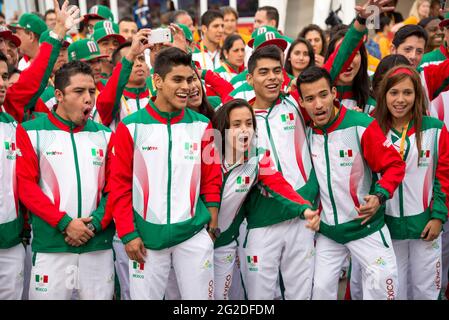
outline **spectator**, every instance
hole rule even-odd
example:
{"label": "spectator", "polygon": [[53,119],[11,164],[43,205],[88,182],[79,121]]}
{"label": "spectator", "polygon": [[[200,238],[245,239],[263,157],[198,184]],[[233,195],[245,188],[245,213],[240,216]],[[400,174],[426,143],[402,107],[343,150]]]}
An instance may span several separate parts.
{"label": "spectator", "polygon": [[132,39],[133,35],[137,33],[138,29],[138,27],[136,23],[133,18],[129,17],[125,17],[120,20],[118,25],[119,27],[119,34],[124,37],[127,41],[132,41]]}
{"label": "spectator", "polygon": [[50,9],[46,11],[44,16],[44,20],[47,25],[48,28],[52,30],[55,27],[56,23],[56,14],[54,9]]}
{"label": "spectator", "polygon": [[324,56],[326,55],[328,42],[325,36],[324,32],[318,25],[310,24],[303,29],[298,36],[298,38],[304,38],[309,41],[313,48],[315,55],[315,59],[316,65],[321,66],[324,64]]}

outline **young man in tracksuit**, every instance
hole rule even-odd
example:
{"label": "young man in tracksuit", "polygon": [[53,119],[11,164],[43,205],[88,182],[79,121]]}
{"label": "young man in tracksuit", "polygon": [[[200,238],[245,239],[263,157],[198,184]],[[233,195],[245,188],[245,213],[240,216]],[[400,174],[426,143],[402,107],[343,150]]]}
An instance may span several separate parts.
{"label": "young man in tracksuit", "polygon": [[188,99],[193,86],[193,70],[191,64],[191,57],[178,48],[167,48],[156,57],[154,82],[159,94],[147,106],[124,119],[117,128],[112,186],[111,205],[119,236],[125,244],[125,248],[130,259],[130,291],[132,299],[163,299],[171,264],[173,264],[182,299],[213,299],[214,294],[213,267],[213,241],[218,222],[217,215],[222,181],[218,157],[213,141],[213,135],[210,122],[207,118],[187,108]]}
{"label": "young man in tracksuit", "polygon": [[[8,299],[20,300],[22,296],[24,273],[25,250],[22,244],[22,234],[24,227],[24,218],[18,206],[18,202],[16,172],[16,162],[17,156],[21,154],[16,143],[16,122],[8,113],[4,112],[2,107],[0,110],[0,138],[3,142],[0,149],[0,166],[2,174],[2,188],[0,188],[0,223],[0,299],[4,300]],[[6,56],[0,52],[0,105],[2,106],[5,99],[8,82],[8,69]]]}
{"label": "young man in tracksuit", "polygon": [[[312,67],[305,70],[298,79],[298,89],[302,105],[310,116],[312,122],[311,129],[308,133],[311,154],[316,176],[309,181],[309,186],[320,197],[322,207],[320,233],[316,241],[316,257],[313,294],[313,299],[337,299],[339,273],[343,263],[349,253],[361,264],[363,276],[363,299],[395,299],[398,282],[396,260],[389,231],[384,222],[385,201],[390,198],[404,177],[405,165],[399,155],[384,135],[376,121],[364,114],[335,105],[336,88],[331,86],[331,77],[327,71],[318,67]],[[382,177],[378,181],[372,172],[381,173]]]}
{"label": "young man in tracksuit", "polygon": [[17,128],[17,145],[21,152],[17,167],[19,198],[30,211],[30,218],[33,230],[32,248],[33,252],[33,264],[29,295],[30,299],[70,299],[73,289],[78,289],[80,299],[112,299],[114,274],[112,250],[112,239],[114,232],[114,226],[111,222],[113,215],[105,213],[105,205],[109,188],[108,182],[112,144],[111,131],[107,128],[90,120],[89,116],[95,100],[95,85],[91,69],[84,63],[76,61],[65,65],[55,74],[55,94],[58,104],[54,112],[23,124]]}
{"label": "young man in tracksuit", "polygon": [[[300,213],[283,210],[262,189],[254,189],[249,195],[247,223],[248,232],[244,235],[243,248],[245,257],[240,257],[245,288],[249,299],[273,299],[278,286],[277,282],[280,269],[284,283],[286,299],[309,299],[311,294],[314,259],[314,232],[306,229],[306,222],[300,218]],[[257,97],[249,102],[255,111],[258,130],[258,146],[269,151],[278,171],[282,173],[287,182],[306,200],[312,201],[304,187],[313,171],[306,140],[304,122],[297,103],[290,95],[280,94],[283,78],[280,49],[272,45],[256,49],[250,59],[248,65],[248,82],[254,89]]]}

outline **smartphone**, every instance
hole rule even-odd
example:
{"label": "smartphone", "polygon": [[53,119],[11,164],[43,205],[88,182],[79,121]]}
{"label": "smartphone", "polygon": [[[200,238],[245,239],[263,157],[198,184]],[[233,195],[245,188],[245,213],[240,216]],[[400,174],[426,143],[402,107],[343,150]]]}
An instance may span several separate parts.
{"label": "smartphone", "polygon": [[155,44],[157,43],[172,42],[172,37],[170,29],[166,28],[160,28],[152,30],[150,35],[148,38],[149,43]]}

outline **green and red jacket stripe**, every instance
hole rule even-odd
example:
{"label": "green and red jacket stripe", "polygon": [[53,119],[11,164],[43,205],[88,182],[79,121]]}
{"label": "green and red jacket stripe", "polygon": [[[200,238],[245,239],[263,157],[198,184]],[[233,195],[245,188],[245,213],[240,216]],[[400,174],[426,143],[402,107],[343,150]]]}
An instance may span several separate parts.
{"label": "green and red jacket stripe", "polygon": [[210,219],[210,214],[207,207],[219,207],[222,180],[219,159],[213,140],[213,132],[210,122],[206,117],[187,108],[171,113],[160,112],[151,99],[146,108],[142,109],[127,117],[119,124],[116,133],[115,154],[113,166],[112,187],[110,202],[117,228],[118,236],[126,243],[138,237],[142,238],[146,248],[158,250],[174,246],[190,238],[203,229]]}
{"label": "green and red jacket stripe", "polygon": [[1,142],[0,149],[1,182],[0,195],[0,249],[7,249],[13,247],[21,242],[21,234],[24,227],[24,218],[19,208],[18,201],[16,170],[17,167],[16,162],[17,156],[20,156],[20,150],[17,146],[16,139],[16,122],[11,116],[4,112],[0,111],[0,138]]}
{"label": "green and red jacket stripe", "polygon": [[[77,127],[72,123],[61,118],[54,112],[47,115],[19,125],[17,129],[17,144],[22,154],[17,161],[17,168],[19,199],[31,211],[30,218],[33,230],[32,252],[62,252],[81,253],[112,248],[112,239],[115,230],[111,212],[105,210],[107,195],[110,189],[109,180],[112,151],[112,134],[109,128],[89,120],[84,127]],[[63,232],[70,222],[75,218],[92,217],[92,222],[96,229],[96,235],[81,247],[72,247],[65,242]]]}
{"label": "green and red jacket stripe", "polygon": [[221,66],[213,71],[216,73],[222,78],[229,82],[231,82],[234,77],[238,75],[245,70],[245,66],[243,65],[236,69],[227,62],[223,61]]}
{"label": "green and red jacket stripe", "polygon": [[250,210],[244,201],[252,188],[260,188],[264,193],[266,197],[272,198],[272,201],[277,203],[280,211],[285,211],[285,215],[298,216],[305,218],[303,214],[304,210],[311,207],[310,202],[302,198],[291,186],[278,171],[268,152],[264,152],[260,155],[256,155],[250,158],[247,162],[230,167],[222,163],[223,182],[220,208],[218,218],[218,225],[222,232],[220,236],[215,243],[215,248],[224,246],[238,239],[240,226],[246,214]]}
{"label": "green and red jacket stripe", "polygon": [[[390,231],[392,239],[402,240],[407,239],[420,239],[423,231],[430,219],[439,219],[444,224],[447,219],[449,199],[449,134],[443,123],[437,119],[425,116],[422,120],[421,143],[421,150],[419,154],[416,143],[416,130],[413,123],[409,124],[405,141],[404,158],[406,165],[405,177],[394,194],[391,200],[387,201],[385,213],[385,219]],[[399,152],[403,133],[392,129],[388,132],[387,137]]]}
{"label": "green and red jacket stripe", "polygon": [[449,53],[446,47],[445,47],[443,43],[439,48],[424,55],[419,66],[418,67],[418,72],[421,72],[426,66],[434,64],[438,64],[445,60],[449,57]]}
{"label": "green and red jacket stripe", "polygon": [[[405,175],[405,164],[391,143],[384,135],[377,122],[366,114],[340,107],[338,114],[329,124],[322,128],[314,127],[309,132],[310,150],[316,175],[311,178],[309,182],[320,197],[322,208],[320,230],[322,234],[337,242],[342,244],[365,237],[383,228],[385,206],[382,206],[367,224],[363,225],[355,208],[365,203],[364,197],[369,194],[382,193],[390,199]],[[381,173],[380,179],[373,173]]]}
{"label": "green and red jacket stripe", "polygon": [[[146,106],[146,102],[143,106],[140,103],[141,99],[148,98],[150,94],[146,86],[139,88],[126,88],[133,66],[133,62],[128,61],[124,56],[121,61],[114,68],[112,75],[99,95],[96,103],[96,107],[101,119],[103,125],[109,126],[114,122],[116,124],[128,115]],[[125,99],[130,110],[126,110],[126,107],[122,104],[122,99]],[[111,129],[115,129],[117,125],[114,125]]]}
{"label": "green and red jacket stripe", "polygon": [[440,95],[441,93],[449,90],[449,59],[447,59],[438,64],[430,64],[423,68],[420,74],[421,75],[422,83],[429,101],[432,101]]}
{"label": "green and red jacket stripe", "polygon": [[17,82],[8,89],[4,103],[5,111],[11,115],[14,119],[20,123],[31,119],[34,112],[41,112],[48,113],[48,109],[40,106],[38,110],[36,104],[38,99],[46,87],[59,53],[61,47],[61,43],[55,39],[49,37],[41,43],[38,54],[29,67],[22,72]]}

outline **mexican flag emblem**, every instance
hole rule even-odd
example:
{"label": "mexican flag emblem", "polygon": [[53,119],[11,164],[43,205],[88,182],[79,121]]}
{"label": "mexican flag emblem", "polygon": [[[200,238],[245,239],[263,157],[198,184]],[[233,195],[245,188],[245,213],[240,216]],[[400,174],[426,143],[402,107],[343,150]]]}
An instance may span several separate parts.
{"label": "mexican flag emblem", "polygon": [[282,114],[281,117],[281,121],[284,123],[291,122],[295,120],[294,114],[293,113],[289,113],[287,114]]}
{"label": "mexican flag emblem", "polygon": [[256,256],[247,256],[247,262],[250,264],[257,264],[258,260],[258,257]]}
{"label": "mexican flag emblem", "polygon": [[11,151],[15,151],[16,149],[16,144],[11,142],[6,142],[5,140],[4,145],[6,150]]}
{"label": "mexican flag emblem", "polygon": [[92,148],[91,151],[92,156],[95,157],[102,157],[100,158],[104,157],[104,153],[103,149],[98,149]]}
{"label": "mexican flag emblem", "polygon": [[36,273],[35,277],[35,281],[36,283],[40,283],[47,284],[48,282],[48,275],[37,275]]}
{"label": "mexican flag emblem", "polygon": [[198,150],[198,144],[196,143],[185,143],[185,151],[190,152],[188,153],[192,154]]}
{"label": "mexican flag emblem", "polygon": [[348,158],[353,157],[353,151],[350,149],[346,149],[348,150],[340,150],[339,152],[339,156],[342,158]]}
{"label": "mexican flag emblem", "polygon": [[144,264],[142,263],[136,262],[138,261],[133,261],[133,269],[143,271],[144,269]]}
{"label": "mexican flag emblem", "polygon": [[421,150],[420,158],[430,158],[430,150]]}
{"label": "mexican flag emblem", "polygon": [[237,178],[237,184],[240,185],[244,184],[246,185],[250,183],[250,177],[248,176],[240,176],[238,177]]}

